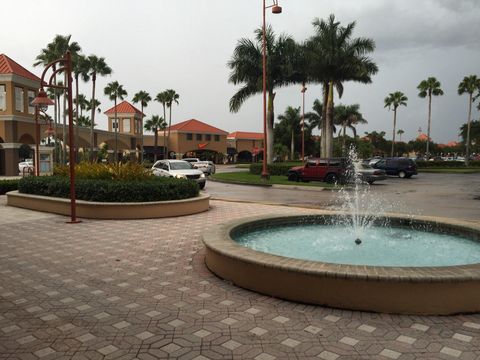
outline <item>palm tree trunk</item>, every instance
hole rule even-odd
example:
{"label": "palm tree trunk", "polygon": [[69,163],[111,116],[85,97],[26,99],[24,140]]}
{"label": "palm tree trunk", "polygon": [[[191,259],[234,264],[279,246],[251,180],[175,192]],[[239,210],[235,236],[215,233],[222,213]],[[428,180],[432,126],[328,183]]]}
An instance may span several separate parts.
{"label": "palm tree trunk", "polygon": [[327,130],[326,122],[327,106],[326,106],[328,99],[328,83],[324,83],[323,86],[323,102],[321,120],[321,124],[319,124],[319,129],[321,126],[321,133],[320,152],[320,156],[322,157],[326,157],[326,140],[327,134],[326,136]]}
{"label": "palm tree trunk", "polygon": [[74,145],[75,151],[75,159],[78,164],[79,160],[78,153],[79,133],[79,102],[78,104],[79,98],[79,89],[78,80],[79,74],[75,74],[76,102],[76,109],[75,114],[76,112],[75,118],[76,116],[75,139],[75,147]]}
{"label": "palm tree trunk", "polygon": [[467,167],[469,163],[470,149],[470,136],[471,118],[472,98],[472,93],[470,93],[469,100],[469,107],[467,125],[467,130],[466,149],[465,164]]}
{"label": "palm tree trunk", "polygon": [[141,155],[140,159],[142,164],[144,160],[144,142],[143,125],[143,121],[144,117],[143,112],[143,101],[141,101],[141,114],[142,112],[141,119]]}
{"label": "palm tree trunk", "polygon": [[292,126],[291,137],[291,160],[294,160],[294,130]]}
{"label": "palm tree trunk", "polygon": [[[167,151],[166,134],[166,127],[164,127],[163,132],[163,141],[164,145],[163,146],[163,159],[167,159]],[[164,103],[162,104],[163,106],[164,120],[165,122],[166,116],[166,108]]]}
{"label": "palm tree trunk", "polygon": [[170,130],[171,124],[172,108],[173,104],[174,103],[170,104],[169,109],[169,124],[167,138],[167,142],[168,146],[170,144],[169,139],[170,141]]}
{"label": "palm tree trunk", "polygon": [[158,128],[156,127],[154,127],[154,159],[154,164],[157,160],[157,154],[158,136]]}
{"label": "palm tree trunk", "polygon": [[116,95],[114,100],[115,114],[114,112],[115,117],[114,121],[115,127],[115,149],[114,160],[117,165],[118,161],[118,130],[119,124],[117,116],[117,98]]}
{"label": "palm tree trunk", "polygon": [[345,155],[346,153],[346,124],[343,124],[343,133],[342,150],[342,155]]}
{"label": "palm tree trunk", "polygon": [[393,130],[392,144],[391,153],[391,157],[395,156],[394,155],[395,136],[396,124],[396,108],[394,108],[394,113]]}
{"label": "palm tree trunk", "polygon": [[333,154],[333,120],[333,81],[330,81],[328,88],[327,110],[326,117],[326,129],[327,127],[326,136],[325,146],[326,148],[325,157],[330,158]]}
{"label": "palm tree trunk", "polygon": [[95,110],[95,91],[96,79],[96,75],[95,71],[92,75],[92,87],[91,110],[91,114],[90,135],[90,161],[93,162],[94,158],[94,130]]}
{"label": "palm tree trunk", "polygon": [[[67,100],[66,91],[63,91],[63,125],[62,129],[63,137],[63,164],[67,164],[67,128],[66,124]],[[64,84],[68,83],[67,82],[66,75]]]}
{"label": "palm tree trunk", "polygon": [[266,146],[267,154],[266,158],[267,164],[273,164],[273,152],[274,136],[273,132],[274,116],[274,100],[276,93],[269,89],[268,96],[267,121],[267,142]]}
{"label": "palm tree trunk", "polygon": [[431,93],[429,93],[429,102],[428,113],[428,117],[427,136],[427,142],[426,151],[426,155],[428,158],[430,154],[429,150],[430,136],[431,116]]}

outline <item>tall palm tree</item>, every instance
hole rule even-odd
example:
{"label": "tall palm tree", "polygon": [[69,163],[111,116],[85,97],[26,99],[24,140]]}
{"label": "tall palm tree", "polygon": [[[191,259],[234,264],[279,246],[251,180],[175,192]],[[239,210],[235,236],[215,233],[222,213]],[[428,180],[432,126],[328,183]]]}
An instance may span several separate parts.
{"label": "tall palm tree", "polygon": [[79,114],[79,108],[82,104],[85,105],[87,99],[83,96],[82,103],[79,99],[80,96],[79,91],[79,78],[86,82],[90,79],[88,74],[89,68],[89,63],[86,57],[77,53],[72,57],[73,61],[73,70],[75,82],[75,97],[74,102],[76,107],[75,112],[76,123],[75,140],[75,145],[76,155],[75,157],[77,162],[79,161],[78,154],[79,132],[79,120],[78,122]]}
{"label": "tall palm tree", "polygon": [[428,79],[421,81],[417,88],[419,92],[418,96],[422,98],[428,97],[428,120],[427,135],[426,156],[429,156],[430,133],[431,123],[431,104],[432,96],[440,96],[444,94],[443,90],[441,88],[441,83],[434,77],[429,77]]}
{"label": "tall palm tree", "polygon": [[144,154],[144,146],[143,125],[143,120],[144,116],[143,111],[145,106],[146,108],[148,104],[152,99],[151,96],[145,91],[138,91],[134,96],[132,101],[135,103],[140,103],[141,107],[141,118],[142,116],[141,123],[141,161],[143,164],[144,157],[143,152]]}
{"label": "tall palm tree", "polygon": [[[101,109],[99,107],[101,104],[101,102],[97,99],[92,100],[92,98],[89,102],[88,100],[86,106],[85,110],[90,111],[91,113],[92,109],[96,109],[97,113],[101,113]],[[94,124],[95,127],[98,124]]]}
{"label": "tall palm tree", "polygon": [[163,117],[161,117],[158,115],[153,115],[152,117],[145,122],[144,127],[147,131],[151,131],[154,132],[154,162],[158,161],[157,160],[158,135],[158,131],[163,130],[165,129],[167,124]]}
{"label": "tall palm tree", "polygon": [[364,38],[352,38],[355,22],[350,23],[345,26],[340,26],[340,22],[336,21],[333,14],[326,20],[315,19],[313,23],[315,34],[308,40],[307,45],[311,59],[310,78],[314,81],[323,84],[323,93],[325,108],[325,121],[323,125],[325,132],[322,150],[322,156],[331,158],[333,150],[333,132],[334,96],[333,89],[335,86],[340,95],[343,91],[343,81],[354,81],[364,83],[371,83],[371,76],[378,72],[378,67],[367,55],[375,50],[375,44],[372,39]]}
{"label": "tall palm tree", "polygon": [[166,106],[169,108],[169,118],[168,127],[167,142],[169,145],[170,133],[171,124],[172,112],[172,106],[174,102],[178,105],[179,94],[176,93],[175,90],[171,89],[167,89],[166,91],[165,89],[165,96],[167,100]]}
{"label": "tall palm tree", "polygon": [[78,106],[79,110],[79,116],[83,116],[83,111],[87,109],[88,101],[85,95],[83,94],[79,94],[73,101],[76,106]]}
{"label": "tall palm tree", "polygon": [[401,143],[402,139],[401,140],[403,133],[404,135],[404,130],[400,129],[398,131],[397,129],[397,134],[398,134],[400,139],[399,140]]}
{"label": "tall palm tree", "polygon": [[408,99],[401,91],[397,91],[393,93],[391,93],[384,99],[384,103],[385,103],[384,107],[388,107],[390,111],[393,107],[394,114],[393,125],[393,136],[392,141],[391,156],[393,157],[394,153],[395,137],[396,131],[396,120],[397,108],[400,106],[407,106],[407,103]]}
{"label": "tall palm tree", "polygon": [[[155,99],[157,101],[161,103],[163,107],[163,118],[166,119],[166,106],[168,102],[168,95],[166,91],[165,91],[158,93]],[[167,157],[167,152],[166,133],[166,127],[162,130],[164,131],[163,138],[163,158],[166,159]]]}
{"label": "tall palm tree", "polygon": [[319,99],[315,99],[312,107],[313,111],[305,113],[305,118],[308,122],[308,127],[312,130],[316,127],[321,128],[322,117],[323,109],[323,105],[322,103]]}
{"label": "tall palm tree", "polygon": [[[296,46],[295,41],[291,37],[284,34],[277,36],[274,32],[271,26],[266,26],[266,55],[267,59],[266,74],[266,90],[268,98],[267,103],[267,163],[272,163],[273,157],[273,140],[274,109],[275,89],[292,84],[299,79],[293,72],[293,65],[296,52]],[[228,65],[231,70],[229,77],[229,82],[237,85],[241,84],[242,86],[232,97],[229,103],[230,111],[234,113],[238,112],[242,105],[249,97],[263,92],[262,48],[262,28],[255,30],[255,40],[243,38],[238,41]]]}
{"label": "tall palm tree", "polygon": [[471,75],[469,76],[465,76],[463,80],[460,83],[458,87],[458,94],[462,95],[466,93],[469,95],[468,102],[468,113],[467,126],[466,149],[466,153],[465,162],[468,167],[470,152],[470,143],[471,111],[472,105],[474,101],[473,95],[475,91],[480,91],[480,79],[475,75]]}
{"label": "tall palm tree", "polygon": [[346,150],[346,129],[347,127],[351,129],[353,133],[353,137],[356,138],[357,136],[357,132],[355,126],[359,124],[366,124],[367,120],[363,118],[363,114],[359,112],[360,106],[359,104],[348,105],[344,105],[340,104],[340,105],[334,107],[334,123],[342,127],[342,131],[339,131],[339,136],[343,131],[342,147],[342,151],[345,152]]}
{"label": "tall palm tree", "polygon": [[295,132],[300,125],[301,119],[300,111],[300,107],[295,108],[288,106],[284,113],[278,116],[278,120],[284,122],[289,131],[291,135],[290,158],[292,160],[294,159],[295,143]]}
{"label": "tall palm tree", "polygon": [[116,164],[118,161],[118,140],[119,124],[117,116],[117,99],[123,100],[126,95],[127,97],[127,91],[122,88],[124,87],[117,82],[119,81],[115,81],[108,84],[104,89],[104,94],[109,97],[109,99],[114,101],[114,109],[115,139],[114,160]]}
{"label": "tall palm tree", "polygon": [[94,157],[94,137],[95,115],[95,95],[96,81],[97,75],[104,76],[108,75],[112,73],[112,69],[105,63],[105,58],[94,55],[90,55],[87,59],[89,64],[89,74],[91,78],[92,82],[92,91],[91,102],[92,106],[91,111],[91,117],[90,140],[91,144],[90,155],[90,160],[93,161]]}
{"label": "tall palm tree", "polygon": [[[57,35],[54,37],[53,41],[48,44],[46,48],[42,49],[40,53],[36,58],[35,66],[44,65],[44,66],[63,57],[68,50],[74,58],[81,50],[80,45],[76,42],[70,42],[71,38],[71,35]],[[67,137],[66,130],[66,101],[64,101],[63,122],[63,141],[62,162],[66,163],[66,146],[65,146]],[[54,118],[56,132],[56,125],[59,121],[60,115],[57,116],[57,107],[60,114],[58,99],[55,95],[57,99],[54,104],[54,110],[55,114]],[[55,74],[54,81],[55,85],[57,82],[57,78]],[[54,72],[56,69],[55,64],[52,68]],[[58,138],[54,135],[55,143]]]}

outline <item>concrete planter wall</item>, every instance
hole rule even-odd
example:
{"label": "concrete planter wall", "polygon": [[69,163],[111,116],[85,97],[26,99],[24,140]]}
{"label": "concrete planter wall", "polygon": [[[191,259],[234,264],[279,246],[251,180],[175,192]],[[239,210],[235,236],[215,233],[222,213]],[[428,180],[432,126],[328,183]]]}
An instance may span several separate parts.
{"label": "concrete planter wall", "polygon": [[[202,194],[197,197],[188,199],[168,201],[147,202],[125,203],[112,203],[94,202],[79,200],[76,201],[77,216],[81,218],[104,219],[139,219],[154,218],[171,217],[195,214],[209,210],[209,202],[210,196]],[[62,215],[70,215],[70,199],[41,196],[20,193],[17,191],[7,192],[7,205],[40,211],[54,213]]]}

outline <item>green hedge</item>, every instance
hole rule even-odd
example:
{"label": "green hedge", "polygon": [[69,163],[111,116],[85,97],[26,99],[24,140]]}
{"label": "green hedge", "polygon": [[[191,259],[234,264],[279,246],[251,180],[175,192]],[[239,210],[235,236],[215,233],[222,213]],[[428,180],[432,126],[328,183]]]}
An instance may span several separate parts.
{"label": "green hedge", "polygon": [[[301,164],[287,164],[278,163],[274,164],[269,164],[267,165],[267,169],[270,175],[287,176],[288,172],[288,170],[295,166],[301,166]],[[252,174],[259,175],[262,173],[262,163],[255,163],[250,165],[250,170],[248,171]]]}
{"label": "green hedge", "polygon": [[[461,161],[417,161],[416,163],[419,169],[420,168],[461,168],[465,167],[465,163]],[[480,167],[480,161],[470,161],[469,163],[469,167]]]}
{"label": "green hedge", "polygon": [[14,179],[10,180],[0,180],[0,195],[4,195],[6,193],[10,191],[17,190],[19,185],[19,180],[17,179]]}
{"label": "green hedge", "polygon": [[[138,202],[159,201],[176,200],[189,198],[198,196],[199,190],[197,183],[191,180],[157,177],[152,177],[152,179],[140,181],[121,181],[82,179],[76,179],[76,198],[82,200],[104,202]],[[21,179],[18,186],[19,192],[30,194],[57,197],[66,198],[70,198],[70,183],[68,178],[57,176],[43,176],[39,177],[28,177]]]}

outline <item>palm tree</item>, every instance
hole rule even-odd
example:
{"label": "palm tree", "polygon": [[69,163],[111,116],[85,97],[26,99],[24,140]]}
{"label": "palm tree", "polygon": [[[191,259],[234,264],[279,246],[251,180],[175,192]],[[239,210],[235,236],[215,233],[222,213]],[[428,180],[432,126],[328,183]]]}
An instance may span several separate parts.
{"label": "palm tree", "polygon": [[144,116],[143,111],[145,106],[146,108],[148,104],[152,99],[151,96],[145,91],[139,91],[139,92],[135,94],[132,101],[135,103],[140,103],[141,107],[141,117],[142,115],[141,124],[141,161],[143,164],[144,157],[143,152],[144,154],[144,146],[143,125],[143,120]]}
{"label": "palm tree", "polygon": [[391,93],[384,99],[384,103],[386,104],[383,106],[389,108],[390,111],[392,107],[394,112],[393,127],[393,135],[391,153],[392,158],[394,154],[395,137],[396,125],[396,118],[397,108],[400,106],[407,106],[407,103],[408,99],[401,91],[397,91],[393,93]]}
{"label": "palm tree", "polygon": [[90,118],[87,116],[80,115],[77,119],[76,125],[82,127],[90,127],[91,125]]}
{"label": "palm tree", "polygon": [[316,33],[307,41],[307,47],[311,58],[310,77],[313,81],[323,84],[323,95],[326,106],[323,127],[322,138],[325,138],[322,145],[322,156],[331,158],[333,150],[333,131],[334,97],[333,88],[336,87],[340,97],[343,90],[343,81],[354,81],[364,83],[371,83],[371,78],[378,70],[378,66],[366,55],[375,49],[375,44],[372,39],[364,38],[352,38],[355,22],[350,23],[345,27],[335,20],[333,13],[326,21],[317,18],[312,22]]}
{"label": "palm tree", "polygon": [[305,114],[305,118],[308,122],[308,126],[310,130],[312,130],[316,127],[321,128],[322,118],[323,109],[323,105],[321,101],[319,99],[315,99],[313,105],[312,110],[313,108],[313,112],[309,112]]}
{"label": "palm tree", "polygon": [[444,94],[443,90],[440,88],[441,84],[435,77],[430,77],[427,79],[422,81],[417,87],[419,91],[418,96],[422,98],[428,97],[429,100],[428,105],[428,118],[427,137],[426,156],[429,156],[430,133],[431,123],[431,104],[432,96],[440,96]]}
{"label": "palm tree", "polygon": [[[78,119],[79,115],[79,107],[83,104],[79,99],[80,96],[79,91],[79,78],[80,76],[84,82],[89,80],[88,70],[89,72],[89,63],[86,57],[77,53],[72,57],[73,61],[73,70],[75,81],[75,97],[74,102],[76,106],[75,113],[76,122],[75,141],[76,147],[75,145],[76,155],[75,157],[77,162],[79,161],[78,156],[79,130],[79,123]],[[82,100],[84,105],[86,103],[86,99],[82,94],[83,98]]]}
{"label": "palm tree", "polygon": [[108,84],[107,85],[104,90],[104,94],[109,97],[109,99],[114,101],[114,116],[115,116],[114,120],[115,128],[115,147],[114,160],[116,164],[118,161],[118,133],[119,129],[118,128],[119,124],[117,116],[117,99],[123,100],[126,95],[127,97],[127,92],[122,88],[124,87],[117,82],[119,81],[115,81]]}
{"label": "palm tree", "polygon": [[468,167],[470,152],[470,143],[471,111],[472,105],[474,101],[473,95],[475,91],[480,91],[480,79],[475,75],[471,75],[469,76],[465,76],[464,79],[460,83],[458,87],[458,94],[462,96],[465,92],[469,95],[468,104],[468,114],[467,125],[466,148],[466,153],[465,162]]}
{"label": "palm tree", "polygon": [[[163,107],[163,118],[166,119],[166,106],[168,102],[168,95],[166,91],[165,91],[158,93],[155,99],[157,101],[161,103]],[[163,130],[164,132],[163,136],[163,140],[164,144],[163,145],[163,158],[166,159],[167,157],[167,152],[166,133],[166,126]]]}
{"label": "palm tree", "polygon": [[170,133],[171,124],[172,110],[172,106],[174,102],[178,105],[179,94],[176,93],[175,90],[171,89],[167,89],[166,91],[165,89],[165,96],[167,100],[166,106],[169,108],[169,118],[168,127],[167,142],[169,145]]}
{"label": "palm tree", "polygon": [[402,141],[401,138],[404,133],[404,130],[400,129],[398,130],[397,131],[398,136],[399,134],[400,140],[399,139],[400,143]]}
{"label": "palm tree", "polygon": [[[101,109],[98,107],[102,104],[101,103],[99,100],[95,99],[92,101],[93,100],[87,101],[87,102],[85,110],[87,111],[91,111],[92,109],[96,109],[98,113],[101,113]],[[98,124],[94,124],[95,127]]]}
{"label": "palm tree", "polygon": [[89,74],[91,78],[92,82],[92,89],[91,104],[93,105],[91,109],[91,118],[90,139],[91,143],[90,156],[90,160],[93,161],[94,156],[94,137],[95,115],[95,95],[96,79],[97,75],[104,76],[108,75],[112,73],[112,69],[105,63],[105,58],[101,57],[100,58],[94,55],[91,55],[87,57],[89,65]]}
{"label": "palm tree", "polygon": [[158,115],[153,115],[152,117],[145,122],[144,127],[147,131],[150,131],[154,132],[154,162],[158,161],[157,160],[158,135],[158,131],[163,130],[166,128],[166,122],[163,117],[161,117]]}
{"label": "palm tree", "polygon": [[295,132],[298,128],[301,122],[300,107],[295,108],[288,106],[284,113],[278,116],[278,120],[284,122],[289,131],[291,135],[290,158],[292,160],[294,159],[295,141]]}
{"label": "palm tree", "polygon": [[[266,77],[266,91],[268,96],[267,107],[267,163],[271,163],[273,159],[273,147],[274,141],[273,137],[274,109],[275,89],[292,84],[299,79],[293,72],[293,65],[296,52],[296,46],[295,41],[291,37],[284,34],[277,36],[274,32],[271,26],[266,26],[266,54],[267,58]],[[245,101],[250,97],[263,92],[262,47],[262,27],[255,31],[255,40],[243,38],[238,41],[231,59],[228,63],[228,67],[232,70],[229,77],[229,82],[237,85],[241,84],[242,86],[232,97],[229,102],[230,112],[237,113]]]}
{"label": "palm tree", "polygon": [[[81,50],[81,48],[77,42],[70,42],[71,38],[71,34],[65,36],[57,34],[51,43],[47,44],[46,48],[42,49],[40,54],[36,58],[35,66],[43,65],[45,66],[50,63],[63,57],[68,50],[74,58]],[[67,136],[66,131],[66,100],[64,101],[63,124],[63,141],[62,162],[66,162],[66,140]],[[60,113],[59,105],[57,96],[54,96],[55,99],[54,108],[55,117],[54,115],[55,131],[56,129],[56,125],[59,121],[60,115],[57,116],[57,106],[58,108],[58,113]],[[55,74],[54,81],[54,85],[58,82]],[[52,68],[54,72],[56,69],[55,64]],[[55,143],[58,138],[54,135]]]}
{"label": "palm tree", "polygon": [[79,109],[79,116],[83,116],[83,111],[86,110],[88,103],[88,101],[85,95],[81,94],[79,94],[73,101],[75,105],[77,105]]}
{"label": "palm tree", "polygon": [[[363,115],[359,112],[360,104],[347,105],[343,105],[341,104],[334,107],[334,124],[341,126],[343,131],[342,150],[344,153],[346,149],[346,129],[347,127],[351,129],[353,133],[353,137],[356,138],[357,134],[355,126],[358,124],[366,124],[367,120],[363,118]],[[339,137],[341,133],[339,130]]]}

